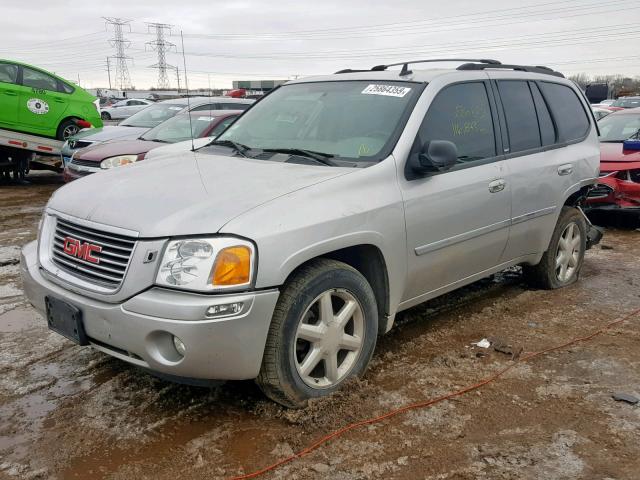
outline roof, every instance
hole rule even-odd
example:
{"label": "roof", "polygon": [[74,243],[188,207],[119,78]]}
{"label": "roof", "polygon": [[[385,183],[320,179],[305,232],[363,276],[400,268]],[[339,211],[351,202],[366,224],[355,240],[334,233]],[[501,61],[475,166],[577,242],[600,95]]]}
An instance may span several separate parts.
{"label": "roof", "polygon": [[[562,74],[547,67],[537,66],[503,64],[496,60],[450,59],[429,59],[374,66],[369,70],[342,70],[331,75],[315,76],[289,82],[289,84],[325,81],[350,80],[385,81],[399,81],[428,83],[441,76],[450,75],[462,76],[466,73],[488,71],[492,72],[492,77],[504,75],[504,78],[519,78],[548,79],[554,78],[559,79],[565,79]],[[413,65],[422,65],[426,63],[452,63],[457,64],[457,68],[434,68],[418,69]],[[403,67],[392,70],[388,67],[399,67]],[[566,79],[563,83],[569,83]]]}

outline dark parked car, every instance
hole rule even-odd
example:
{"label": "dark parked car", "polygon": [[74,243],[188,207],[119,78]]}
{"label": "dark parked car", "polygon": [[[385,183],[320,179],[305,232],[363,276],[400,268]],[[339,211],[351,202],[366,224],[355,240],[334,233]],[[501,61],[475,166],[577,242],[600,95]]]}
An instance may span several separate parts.
{"label": "dark parked car", "polygon": [[169,119],[133,140],[117,140],[98,144],[77,150],[64,170],[64,180],[68,182],[95,172],[133,163],[144,159],[147,153],[153,149],[168,144],[184,141],[191,138],[214,137],[223,132],[242,112],[238,111],[198,111],[191,114],[180,114]]}

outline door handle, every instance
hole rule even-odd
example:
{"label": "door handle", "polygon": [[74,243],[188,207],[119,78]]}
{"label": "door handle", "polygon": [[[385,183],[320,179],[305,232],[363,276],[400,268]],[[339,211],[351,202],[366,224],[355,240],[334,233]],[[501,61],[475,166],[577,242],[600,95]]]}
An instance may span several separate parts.
{"label": "door handle", "polygon": [[573,169],[572,164],[566,164],[558,167],[557,171],[558,175],[563,176],[570,175],[573,171]]}
{"label": "door handle", "polygon": [[65,100],[59,97],[53,97],[55,101],[55,102],[60,103],[65,103]]}
{"label": "door handle", "polygon": [[492,193],[496,193],[501,191],[505,189],[506,183],[504,179],[493,180],[489,185],[489,192]]}
{"label": "door handle", "polygon": [[6,90],[3,92],[7,95],[12,96],[16,96],[18,95],[17,92],[9,90]]}

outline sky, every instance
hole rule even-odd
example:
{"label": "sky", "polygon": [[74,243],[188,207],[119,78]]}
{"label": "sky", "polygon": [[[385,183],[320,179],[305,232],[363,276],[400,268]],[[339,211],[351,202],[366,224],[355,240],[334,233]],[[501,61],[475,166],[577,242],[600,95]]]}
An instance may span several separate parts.
{"label": "sky", "polygon": [[[149,67],[157,62],[157,54],[148,43],[156,39],[145,22],[159,22],[173,25],[165,40],[174,44],[167,54],[167,63],[178,67],[184,88],[183,69],[186,61],[189,88],[230,88],[232,80],[284,79],[331,73],[344,68],[366,68],[395,61],[453,57],[492,58],[503,62],[549,66],[568,75],[582,72],[589,75],[606,74],[640,75],[640,11],[635,0],[486,0],[482,1],[454,0],[324,0],[320,1],[292,0],[188,0],[107,0],[97,1],[25,0],[21,2],[5,0],[0,30],[0,58],[23,61],[53,72],[86,88],[108,87],[107,57],[116,53],[109,41],[115,34],[102,17],[116,17],[131,21],[123,30],[127,43],[128,68],[132,83],[139,90],[158,85],[158,70]],[[176,88],[176,74],[173,68],[169,78],[171,87]],[[111,59],[111,77],[115,88],[115,62]],[[181,31],[184,39],[184,59],[182,55]]]}

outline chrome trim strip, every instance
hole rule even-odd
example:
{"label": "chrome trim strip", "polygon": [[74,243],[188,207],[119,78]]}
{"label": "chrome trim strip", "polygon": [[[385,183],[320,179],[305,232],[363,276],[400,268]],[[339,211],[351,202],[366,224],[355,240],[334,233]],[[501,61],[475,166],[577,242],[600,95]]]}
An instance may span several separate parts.
{"label": "chrome trim strip", "polygon": [[527,221],[543,216],[551,214],[556,211],[556,205],[549,207],[545,208],[514,217],[511,222],[512,226],[513,225]]}
{"label": "chrome trim strip", "polygon": [[508,219],[484,227],[441,240],[425,245],[417,247],[414,250],[416,255],[419,256],[459,243],[469,240],[473,238],[493,232],[509,226],[512,220]]}
{"label": "chrome trim strip", "polygon": [[551,214],[556,211],[556,206],[546,208],[531,212],[509,219],[502,221],[448,238],[414,248],[415,256],[419,256],[447,247],[499,230],[503,228],[546,215]]}

